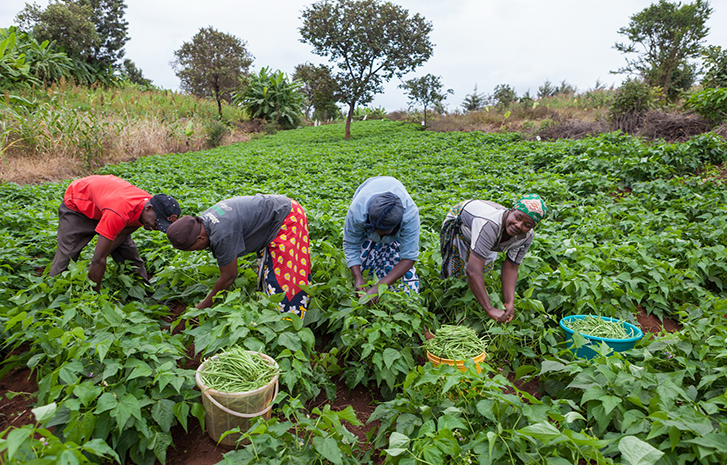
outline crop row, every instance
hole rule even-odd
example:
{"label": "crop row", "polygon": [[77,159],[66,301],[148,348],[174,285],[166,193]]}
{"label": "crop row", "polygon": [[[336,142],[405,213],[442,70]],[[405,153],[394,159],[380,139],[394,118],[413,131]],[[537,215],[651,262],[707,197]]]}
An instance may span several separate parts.
{"label": "crop row", "polygon": [[[715,175],[727,156],[727,145],[719,138],[705,134],[683,144],[650,144],[616,133],[579,141],[525,141],[518,134],[434,133],[387,121],[358,122],[352,141],[344,141],[339,125],[289,131],[243,144],[208,151],[153,157],[102,169],[101,173],[115,174],[152,193],[169,193],[179,200],[184,214],[196,214],[224,197],[262,192],[284,194],[299,201],[308,213],[312,246],[311,305],[305,321],[277,314],[275,302],[256,293],[252,256],[240,259],[241,271],[234,288],[215,308],[194,310],[216,278],[218,270],[209,253],[179,253],[159,233],[140,231],[134,237],[153,277],[149,288],[118,266],[109,267],[100,295],[93,292],[86,278],[90,250],[66,273],[50,279],[44,271],[54,254],[57,208],[67,183],[0,187],[5,210],[0,221],[0,314],[2,351],[8,356],[0,375],[27,364],[38,381],[38,414],[59,440],[41,448],[29,427],[5,431],[5,446],[93,458],[104,455],[143,464],[165,461],[173,427],[204,420],[187,352],[207,357],[235,343],[273,356],[281,366],[281,390],[274,418],[253,428],[248,436],[261,447],[230,452],[224,460],[240,463],[325,459],[333,463],[361,463],[383,453],[388,463],[573,463],[583,458],[598,463],[721,463],[727,446],[727,374],[724,369],[727,268],[727,190]],[[549,203],[550,215],[536,228],[536,240],[520,270],[514,321],[497,327],[483,316],[464,281],[439,279],[438,228],[449,206],[468,198],[484,198],[508,206],[525,192],[537,192]],[[418,269],[423,288],[420,300],[390,293],[374,309],[357,304],[341,249],[343,221],[352,193],[363,180],[378,174],[400,178],[421,210],[422,228]],[[574,359],[564,346],[557,319],[568,314],[595,313],[634,322],[637,309],[681,322],[680,332],[644,338],[626,358],[605,355],[590,362]],[[423,327],[462,321],[492,336],[484,377],[432,365],[421,366]],[[308,401],[322,395],[333,398],[337,376],[351,388],[362,385],[379,393],[384,400],[372,416],[382,424],[370,437],[374,450],[357,443],[341,421],[357,422],[354,411],[306,410]],[[539,382],[538,397],[518,390],[506,375]],[[167,305],[178,301],[190,308],[169,326]],[[499,290],[497,271],[485,278],[489,289]]]}

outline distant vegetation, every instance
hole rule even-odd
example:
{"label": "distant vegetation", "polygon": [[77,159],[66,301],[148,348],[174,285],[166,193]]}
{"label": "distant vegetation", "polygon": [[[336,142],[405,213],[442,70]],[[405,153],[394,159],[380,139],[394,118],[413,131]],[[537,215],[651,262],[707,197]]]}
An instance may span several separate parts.
{"label": "distant vegetation", "polygon": [[4,93],[0,100],[0,179],[19,183],[66,179],[90,172],[106,164],[130,160],[147,155],[198,150],[236,141],[249,140],[250,129],[242,123],[247,117],[241,108],[229,105],[222,106],[224,121],[217,118],[217,104],[213,101],[168,91],[144,90],[132,84],[109,88],[81,86],[62,81],[46,88],[42,91],[30,89]]}
{"label": "distant vegetation", "polygon": [[[210,26],[202,29],[176,51],[172,65],[180,80],[183,93],[160,89],[125,55],[124,46],[129,39],[124,0],[69,0],[42,7],[28,4],[15,18],[16,25],[0,31],[0,181],[33,182],[81,176],[105,164],[155,154],[196,150],[248,139],[255,132],[267,133],[314,124],[346,122],[345,138],[349,138],[351,120],[388,119],[406,121],[431,131],[517,132],[530,139],[580,138],[618,130],[645,138],[684,141],[697,134],[711,131],[727,135],[727,49],[704,43],[710,31],[706,24],[713,10],[707,1],[699,0],[683,5],[662,0],[632,15],[628,24],[617,31],[627,40],[614,46],[625,54],[626,66],[612,72],[628,76],[618,88],[607,88],[599,81],[589,90],[581,90],[564,79],[558,83],[547,79],[536,89],[523,91],[507,83],[496,84],[490,93],[475,88],[457,102],[441,77],[429,74],[405,79],[400,87],[410,102],[406,110],[370,106],[375,95],[383,92],[383,83],[413,72],[432,55],[434,46],[428,38],[434,25],[419,15],[384,0],[342,0],[312,3],[302,14],[301,41],[312,46],[312,53],[327,57],[333,66],[298,64],[292,76],[266,66],[252,71],[253,55],[245,40]],[[412,30],[404,39],[389,23]],[[363,21],[361,27],[349,27],[356,21]]]}

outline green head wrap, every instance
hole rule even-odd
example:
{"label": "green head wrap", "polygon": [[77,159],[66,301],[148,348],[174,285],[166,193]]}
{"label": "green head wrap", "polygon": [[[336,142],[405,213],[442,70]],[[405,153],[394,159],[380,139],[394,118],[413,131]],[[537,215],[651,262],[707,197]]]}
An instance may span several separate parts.
{"label": "green head wrap", "polygon": [[538,194],[526,194],[514,205],[513,209],[519,210],[526,214],[531,218],[532,218],[536,225],[546,216],[547,212],[546,204]]}

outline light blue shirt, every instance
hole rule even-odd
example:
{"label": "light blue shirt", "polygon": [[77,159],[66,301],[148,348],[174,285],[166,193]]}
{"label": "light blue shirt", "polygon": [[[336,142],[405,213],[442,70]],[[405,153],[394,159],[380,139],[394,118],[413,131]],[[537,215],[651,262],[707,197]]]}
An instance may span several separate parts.
{"label": "light blue shirt", "polygon": [[[355,192],[345,220],[343,239],[343,248],[348,268],[361,264],[361,247],[366,238],[381,243],[390,243],[398,241],[400,245],[400,260],[417,260],[420,229],[420,222],[418,208],[402,183],[395,178],[387,176],[369,178],[360,185]],[[397,233],[391,236],[380,237],[375,231],[366,231],[365,225],[368,212],[368,204],[375,197],[388,191],[396,195],[401,199],[404,210],[401,227]]]}

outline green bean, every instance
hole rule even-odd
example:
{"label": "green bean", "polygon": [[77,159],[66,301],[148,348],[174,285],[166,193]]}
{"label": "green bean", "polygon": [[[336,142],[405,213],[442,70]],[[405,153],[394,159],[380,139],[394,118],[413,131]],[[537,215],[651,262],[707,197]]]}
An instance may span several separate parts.
{"label": "green bean", "polygon": [[617,321],[605,320],[599,317],[592,316],[588,315],[583,318],[568,320],[566,324],[567,327],[584,335],[602,338],[613,339],[627,339],[633,336],[632,331],[627,332],[621,322]]}
{"label": "green bean", "polygon": [[454,360],[464,360],[473,358],[483,353],[487,347],[486,339],[478,337],[475,331],[468,327],[449,325],[443,325],[437,331],[434,338],[430,339],[425,342],[425,347],[433,356]]}
{"label": "green bean", "polygon": [[205,367],[201,374],[201,380],[208,388],[227,393],[251,391],[267,385],[278,372],[277,368],[272,365],[258,354],[252,353],[240,347],[233,347],[216,357],[208,359],[205,363]]}

